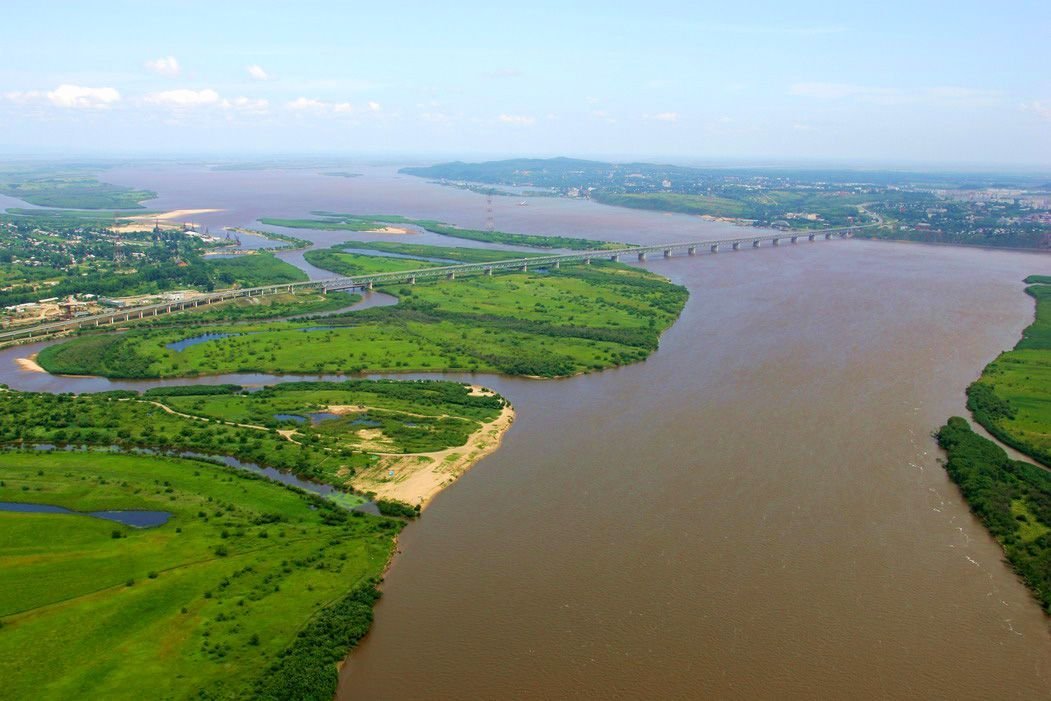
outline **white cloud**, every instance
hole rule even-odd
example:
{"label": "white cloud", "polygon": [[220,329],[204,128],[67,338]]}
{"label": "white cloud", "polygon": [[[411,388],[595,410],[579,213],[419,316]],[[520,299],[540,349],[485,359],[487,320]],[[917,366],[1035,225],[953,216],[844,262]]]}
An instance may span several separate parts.
{"label": "white cloud", "polygon": [[652,119],[657,121],[668,122],[677,122],[679,118],[679,114],[676,112],[667,111],[669,112],[662,112],[652,115]]}
{"label": "white cloud", "polygon": [[493,79],[498,79],[517,78],[522,77],[523,73],[518,68],[499,68],[482,74],[483,77]]}
{"label": "white cloud", "polygon": [[1022,105],[1022,109],[1025,111],[1031,112],[1040,118],[1051,121],[1051,100],[1035,100]]}
{"label": "white cloud", "polygon": [[373,112],[378,112],[382,109],[381,105],[377,102],[373,101],[369,101],[367,104],[368,109]]}
{"label": "white cloud", "polygon": [[266,70],[257,64],[247,65],[246,70],[251,77],[256,80],[261,81],[269,80],[270,77]]}
{"label": "white cloud", "polygon": [[289,109],[298,111],[319,110],[325,109],[327,105],[322,101],[316,99],[304,97],[300,97],[287,103],[286,105]]}
{"label": "white cloud", "polygon": [[498,120],[502,123],[518,126],[531,126],[535,124],[535,118],[527,115],[518,115],[500,114]]}
{"label": "white cloud", "polygon": [[58,86],[55,90],[46,93],[46,99],[56,106],[66,108],[106,109],[121,99],[120,93],[116,89],[108,87],[95,88],[66,84]]}
{"label": "white cloud", "polygon": [[189,108],[216,104],[220,102],[219,94],[215,90],[209,89],[196,90],[188,89],[176,89],[148,94],[145,98],[146,103],[179,108]]}
{"label": "white cloud", "polygon": [[149,70],[158,74],[168,76],[177,76],[181,71],[181,67],[175,56],[169,56],[145,61],[145,67]]}
{"label": "white cloud", "polygon": [[223,99],[220,104],[223,109],[239,111],[246,113],[259,114],[267,112],[269,107],[269,101],[265,99],[255,99],[242,96],[229,99]]}
{"label": "white cloud", "polygon": [[332,109],[334,113],[341,114],[348,114],[354,112],[355,110],[354,106],[349,102],[341,102],[333,105]]}
{"label": "white cloud", "polygon": [[801,82],[790,85],[788,91],[790,95],[825,100],[853,100],[872,104],[893,105],[924,102],[934,104],[966,105],[976,107],[992,105],[1000,101],[1000,92],[956,86],[938,86],[921,89],[905,90],[894,88],[830,82]]}

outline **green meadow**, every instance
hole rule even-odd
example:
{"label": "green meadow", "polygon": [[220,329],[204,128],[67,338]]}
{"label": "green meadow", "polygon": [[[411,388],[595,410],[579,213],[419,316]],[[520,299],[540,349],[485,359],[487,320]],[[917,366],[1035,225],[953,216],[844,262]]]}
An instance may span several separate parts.
{"label": "green meadow", "polygon": [[[660,334],[674,322],[686,301],[686,290],[655,274],[621,265],[606,263],[541,272],[513,273],[391,286],[390,291],[400,297],[399,305],[358,311],[319,322],[269,322],[201,326],[197,328],[136,328],[120,334],[86,335],[43,349],[37,361],[50,372],[125,377],[173,377],[234,372],[301,373],[345,373],[431,371],[474,371],[547,377],[566,376],[641,361],[657,348]],[[169,344],[205,333],[231,334],[174,351]],[[396,263],[418,266],[420,262],[400,260]]]}
{"label": "green meadow", "polygon": [[368,629],[377,581],[391,553],[401,522],[349,512],[329,502],[231,469],[181,459],[94,453],[0,453],[0,500],[63,506],[81,512],[100,510],[153,510],[171,513],[170,521],[154,528],[136,528],[84,515],[0,512],[0,697],[15,699],[155,699],[253,699],[330,698],[336,687],[337,663]]}

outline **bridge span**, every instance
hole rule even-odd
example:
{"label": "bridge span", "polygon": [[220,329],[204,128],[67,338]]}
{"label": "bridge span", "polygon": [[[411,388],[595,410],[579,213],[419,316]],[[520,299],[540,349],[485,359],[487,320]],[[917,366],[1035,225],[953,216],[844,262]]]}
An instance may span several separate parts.
{"label": "bridge span", "polygon": [[861,226],[820,230],[778,231],[727,239],[638,246],[519,258],[479,263],[466,263],[411,270],[323,279],[203,293],[186,299],[112,310],[108,312],[0,332],[0,344],[33,340],[69,331],[121,324],[238,298],[296,292],[302,289],[315,289],[324,292],[357,289],[370,289],[379,284],[415,284],[420,280],[449,279],[470,275],[490,275],[503,271],[527,271],[531,268],[559,268],[564,264],[590,264],[594,261],[632,259],[644,262],[651,253],[669,258],[676,254],[696,255],[700,253],[712,254],[768,245],[776,246],[851,237]]}

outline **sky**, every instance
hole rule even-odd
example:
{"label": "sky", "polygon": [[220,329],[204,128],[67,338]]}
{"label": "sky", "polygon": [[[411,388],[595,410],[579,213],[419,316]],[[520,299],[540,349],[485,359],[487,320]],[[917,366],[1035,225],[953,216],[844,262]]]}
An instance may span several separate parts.
{"label": "sky", "polygon": [[1051,167],[1051,2],[828,2],[824,0],[713,2],[548,2],[424,2],[108,1],[4,0],[0,71],[0,153],[201,155],[248,154],[418,155],[423,158],[475,158],[520,155],[661,159],[687,163],[749,162]]}

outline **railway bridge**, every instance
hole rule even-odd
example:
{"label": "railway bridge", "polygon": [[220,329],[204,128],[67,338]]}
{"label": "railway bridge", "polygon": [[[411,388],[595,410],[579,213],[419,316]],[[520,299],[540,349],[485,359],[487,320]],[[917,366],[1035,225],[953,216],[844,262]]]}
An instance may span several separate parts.
{"label": "railway bridge", "polygon": [[0,332],[0,344],[33,340],[69,331],[120,324],[239,298],[295,292],[302,289],[315,289],[324,292],[357,289],[369,289],[382,284],[414,284],[418,281],[443,278],[452,280],[467,275],[490,275],[503,271],[527,271],[531,268],[558,269],[564,264],[590,265],[593,261],[609,260],[616,261],[632,257],[644,262],[650,254],[669,258],[677,254],[694,256],[700,253],[715,254],[721,251],[736,251],[742,248],[759,248],[764,245],[776,246],[851,237],[860,227],[844,227],[834,229],[791,231],[774,231],[727,239],[638,246],[516,258],[480,263],[468,263],[401,271],[360,275],[210,292],[183,299],[109,311],[105,313],[46,323]]}

